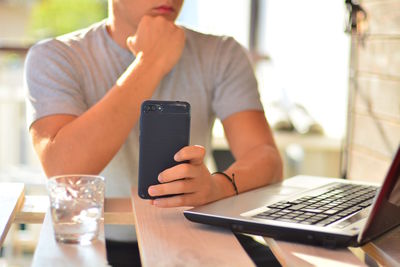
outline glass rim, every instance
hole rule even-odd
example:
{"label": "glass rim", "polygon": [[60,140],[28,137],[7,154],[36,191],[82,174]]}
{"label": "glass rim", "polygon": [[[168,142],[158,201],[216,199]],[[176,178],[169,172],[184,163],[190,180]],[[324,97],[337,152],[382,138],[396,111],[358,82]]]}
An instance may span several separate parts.
{"label": "glass rim", "polygon": [[105,181],[105,180],[104,176],[99,175],[83,174],[65,174],[63,175],[57,175],[49,177],[48,176],[48,181],[56,181],[57,179],[71,176],[72,177],[84,177],[88,178],[90,177],[97,178],[103,181]]}

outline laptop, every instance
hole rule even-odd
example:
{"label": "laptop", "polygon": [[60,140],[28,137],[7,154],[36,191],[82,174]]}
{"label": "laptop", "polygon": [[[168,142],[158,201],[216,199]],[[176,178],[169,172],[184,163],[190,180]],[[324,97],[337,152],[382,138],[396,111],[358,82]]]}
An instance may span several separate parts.
{"label": "laptop", "polygon": [[400,224],[400,145],[381,187],[376,184],[324,177],[304,176],[296,176],[279,183],[257,189],[201,206],[184,211],[184,217],[194,222],[230,228],[235,232],[240,232],[271,237],[277,239],[330,247],[355,246],[360,246],[379,236]]}

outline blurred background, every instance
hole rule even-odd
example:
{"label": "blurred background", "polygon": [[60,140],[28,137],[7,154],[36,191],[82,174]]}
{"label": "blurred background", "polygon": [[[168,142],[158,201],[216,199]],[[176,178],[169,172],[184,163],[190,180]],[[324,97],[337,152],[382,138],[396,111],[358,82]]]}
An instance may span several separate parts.
{"label": "blurred background", "polygon": [[[269,121],[276,130],[288,133],[313,134],[319,135],[321,141],[320,145],[326,144],[326,149],[339,151],[346,126],[346,115],[350,42],[349,37],[344,31],[346,8],[342,1],[328,1],[322,5],[316,0],[310,0],[299,3],[295,1],[239,1],[234,3],[230,1],[192,0],[186,1],[177,23],[205,32],[232,36],[249,50],[259,82],[259,88]],[[69,1],[55,0],[32,1],[1,0],[0,8],[0,52],[0,174],[29,177],[29,182],[36,181],[35,173],[40,177],[40,167],[33,152],[25,120],[23,81],[23,63],[28,48],[38,40],[63,34],[89,25],[106,17],[107,13],[107,2],[98,0],[73,0]],[[290,110],[297,112],[298,124],[296,129],[287,116]],[[216,147],[222,150],[226,149],[222,138],[216,140]],[[223,137],[222,129],[217,125],[214,132],[216,137]],[[340,175],[337,163],[329,174],[335,176]],[[293,153],[303,153],[298,149],[292,147]],[[286,140],[289,135],[282,135],[285,142],[291,140]],[[289,169],[286,176],[295,174]]]}
{"label": "blurred background", "polygon": [[[262,100],[268,121],[273,129],[279,149],[284,160],[284,177],[304,174],[381,181],[400,140],[400,13],[400,1],[386,0],[345,1],[291,0],[252,0],[240,1],[218,0],[186,0],[177,23],[203,32],[232,36],[248,49],[258,81]],[[9,181],[25,182],[27,195],[45,195],[44,185],[45,179],[33,150],[25,120],[25,110],[23,82],[24,59],[29,47],[39,40],[67,33],[87,26],[107,17],[107,0],[0,0],[0,182]],[[14,225],[0,253],[0,266],[29,266],[41,225]],[[213,153],[218,169],[224,169],[233,159],[227,147],[221,125],[218,121],[214,128]]]}

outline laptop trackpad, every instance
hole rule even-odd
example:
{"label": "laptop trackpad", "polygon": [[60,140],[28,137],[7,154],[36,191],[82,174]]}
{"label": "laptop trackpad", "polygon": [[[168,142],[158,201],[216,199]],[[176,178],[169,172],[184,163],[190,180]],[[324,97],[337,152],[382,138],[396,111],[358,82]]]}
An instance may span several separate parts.
{"label": "laptop trackpad", "polygon": [[253,190],[239,195],[234,198],[226,199],[226,204],[224,200],[220,201],[221,204],[230,206],[232,208],[227,210],[234,210],[240,214],[240,213],[251,210],[256,208],[265,207],[266,205],[274,203],[288,198],[289,196],[300,193],[305,191],[306,189],[298,187],[290,186],[274,185],[269,186]]}
{"label": "laptop trackpad", "polygon": [[303,188],[297,187],[285,186],[283,187],[282,187],[271,189],[271,194],[273,194],[281,196],[287,196],[295,194],[306,190]]}
{"label": "laptop trackpad", "polygon": [[367,207],[369,208],[364,209],[359,212],[352,215],[346,219],[334,225],[333,227],[342,229],[343,228],[347,227],[349,225],[359,221],[365,218],[369,215],[371,207]]}

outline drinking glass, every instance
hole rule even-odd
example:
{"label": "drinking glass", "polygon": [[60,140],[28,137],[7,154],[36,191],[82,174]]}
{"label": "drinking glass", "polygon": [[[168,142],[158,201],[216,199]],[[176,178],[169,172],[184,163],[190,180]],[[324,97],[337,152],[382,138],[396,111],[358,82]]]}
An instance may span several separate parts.
{"label": "drinking glass", "polygon": [[65,175],[55,176],[48,179],[47,187],[49,192],[51,213],[55,235],[55,239],[59,242],[66,243],[89,244],[98,238],[100,221],[102,220],[104,212],[104,196],[105,186],[104,177],[93,175],[83,175],[77,174],[75,175]]}

